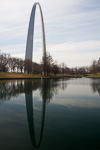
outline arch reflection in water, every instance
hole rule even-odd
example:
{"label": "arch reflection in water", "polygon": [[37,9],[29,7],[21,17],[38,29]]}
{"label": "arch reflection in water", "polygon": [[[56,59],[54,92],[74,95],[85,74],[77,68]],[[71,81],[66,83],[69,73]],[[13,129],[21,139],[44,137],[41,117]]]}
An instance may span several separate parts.
{"label": "arch reflection in water", "polygon": [[[100,91],[100,80],[82,79],[72,79],[65,82],[61,80],[46,80],[48,79],[42,80],[23,80],[9,81],[11,82],[6,81],[2,82],[0,88],[0,101],[3,102],[5,101],[5,108],[3,111],[4,106],[0,106],[1,122],[2,122],[1,127],[0,138],[2,145],[1,150],[4,145],[8,148],[8,147],[5,143],[7,142],[11,148],[14,140],[17,144],[19,148],[16,149],[26,149],[26,145],[29,150],[32,149],[51,150],[51,144],[56,150],[67,149],[88,149],[93,150],[98,148],[100,144],[100,115],[100,105],[98,93],[96,93]],[[39,99],[42,97],[42,119],[41,124],[36,124],[36,119],[33,113],[33,100],[37,104],[38,100],[32,97],[32,93],[34,90],[34,95],[37,94]],[[25,124],[26,120],[25,105],[25,101],[26,99],[27,117],[28,117],[29,133],[28,133],[27,129],[27,125]],[[48,108],[48,114],[46,114],[46,120],[45,117],[46,103],[50,102],[51,98],[52,99],[51,103]],[[23,135],[19,132],[21,134],[15,134],[11,135],[11,133],[5,131],[15,130],[14,133],[20,131],[22,131],[23,127]],[[37,140],[36,132],[39,132],[36,129],[38,125],[42,126],[39,133],[39,139]],[[31,136],[25,140],[24,137],[28,134]],[[17,96],[18,95],[20,96],[14,101],[13,97]],[[23,103],[23,108],[22,105],[18,105],[19,102]],[[24,100],[24,92],[27,98]],[[10,101],[6,103],[6,100],[9,98]],[[17,146],[14,144],[12,150]],[[18,144],[20,141],[22,148]],[[37,111],[34,107],[34,113]],[[19,130],[18,124],[21,125]],[[93,97],[93,92],[96,92]],[[23,116],[24,118],[25,122],[23,122]],[[23,99],[20,99],[22,95]],[[7,103],[10,104],[7,107]],[[5,136],[7,139],[5,142]],[[5,109],[8,110],[6,113]],[[19,124],[19,122],[22,123],[24,124]],[[45,123],[45,129],[44,126],[44,121]],[[64,91],[65,87],[67,89]],[[19,110],[15,108],[20,108]],[[8,117],[5,117],[5,113],[6,115]],[[12,123],[12,119],[13,121],[15,123]],[[10,110],[10,113],[7,112]],[[41,104],[40,100],[39,104]],[[37,125],[36,127],[35,129],[35,125]],[[23,142],[27,141],[27,143]],[[30,144],[31,142],[32,140],[32,144]],[[8,115],[11,114],[11,118],[10,115]],[[7,120],[7,122],[4,121]],[[10,125],[10,130],[9,128]],[[33,143],[33,148],[32,146]],[[91,91],[92,88],[92,92]],[[22,114],[23,111],[23,115]]]}
{"label": "arch reflection in water", "polygon": [[[32,144],[34,148],[38,149],[40,147],[42,139],[44,126],[45,117],[46,103],[46,96],[47,95],[43,96],[42,103],[42,111],[41,122],[40,137],[38,143],[36,141],[35,129],[34,122],[34,116],[33,103],[32,88],[31,89],[32,85],[32,82],[30,82],[30,86],[29,91],[28,89],[25,93],[26,104],[27,116],[29,128],[29,132]],[[27,84],[29,84],[29,82],[24,83]],[[44,91],[45,93],[45,88]],[[27,85],[26,86],[27,88]]]}

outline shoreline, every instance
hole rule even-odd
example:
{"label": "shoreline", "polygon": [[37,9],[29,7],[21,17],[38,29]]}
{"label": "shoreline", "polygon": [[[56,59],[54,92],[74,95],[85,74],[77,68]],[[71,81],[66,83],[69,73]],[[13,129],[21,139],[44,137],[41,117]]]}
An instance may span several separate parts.
{"label": "shoreline", "polygon": [[26,79],[55,79],[68,78],[83,78],[81,77],[77,77],[65,76],[64,77],[62,76],[60,77],[38,77],[26,78],[0,78],[0,80],[16,80],[21,79],[19,80]]}
{"label": "shoreline", "polygon": [[100,77],[80,77],[82,76],[79,77],[67,76],[64,76],[60,77],[39,77],[25,78],[20,77],[22,78],[18,77],[20,78],[0,78],[0,80],[25,80],[38,79],[56,79],[69,78],[87,78],[96,79],[100,79]]}
{"label": "shoreline", "polygon": [[69,78],[89,78],[96,79],[100,79],[100,73],[96,74],[97,75],[92,74],[80,75],[64,74],[65,75],[62,74],[58,75],[54,75],[52,74],[47,76],[47,75],[33,74],[28,74],[16,73],[12,73],[0,72],[0,80],[16,80],[20,79],[18,80],[31,79],[54,79]]}

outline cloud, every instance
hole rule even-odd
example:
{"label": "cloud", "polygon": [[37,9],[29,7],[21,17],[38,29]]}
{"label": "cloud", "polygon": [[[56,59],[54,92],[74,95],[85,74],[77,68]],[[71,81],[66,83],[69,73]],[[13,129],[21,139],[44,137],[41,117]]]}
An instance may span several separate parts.
{"label": "cloud", "polygon": [[51,55],[53,56],[54,60],[55,60],[59,61],[57,62],[60,63],[64,62],[67,66],[68,67],[77,67],[86,66],[90,66],[92,62],[94,59],[97,60],[99,59],[100,53],[100,52],[96,52],[84,53],[78,53],[80,54],[76,53],[78,54],[74,53],[60,52],[53,53],[52,51]]}
{"label": "cloud", "polygon": [[70,99],[70,95],[67,99],[63,98],[65,96],[61,96],[59,99],[59,97],[55,97],[54,99],[55,100],[51,102],[54,104],[58,105],[62,106],[60,105],[67,107],[72,107],[87,108],[91,109],[94,108],[100,108],[100,105],[99,100],[94,101],[92,98],[91,101],[87,99],[89,98],[87,97],[84,99],[83,100],[81,96],[80,99],[76,98],[75,100],[75,95],[73,99],[73,97],[71,98]]}
{"label": "cloud", "polygon": [[87,51],[88,53],[88,50],[100,50],[100,41],[90,40],[91,41],[86,41],[72,42],[71,41],[64,43],[60,44],[56,44],[48,47],[48,50],[51,51],[58,51],[56,52],[63,51],[67,51],[65,52],[70,51]]}
{"label": "cloud", "polygon": [[[93,60],[93,59],[98,60],[100,55],[100,41],[96,41],[91,40],[93,41],[89,41],[73,42],[67,42],[62,44],[58,44],[47,46],[47,51],[50,53],[54,60],[57,60],[59,64],[60,63],[64,62],[66,63],[68,67],[89,66]],[[8,46],[2,47],[1,48],[2,52],[9,53],[13,56],[16,57],[20,57],[24,59],[25,57],[25,50],[26,46],[27,45],[23,44],[14,45],[13,44]],[[41,57],[42,59],[42,54],[41,39],[36,39],[34,43],[33,56],[33,60],[39,63],[40,63]],[[40,42],[40,46],[39,44]]]}
{"label": "cloud", "polygon": [[[46,35],[47,46],[47,50],[50,52],[54,59],[58,60],[59,63],[63,61],[69,65],[70,66],[74,65],[72,66],[85,65],[87,61],[88,66],[89,65],[93,59],[97,59],[100,55],[99,49],[100,47],[100,18],[99,20],[100,14],[100,3],[96,0],[82,0],[62,0],[64,1],[53,0],[49,1],[45,0],[39,0],[40,3],[43,11]],[[35,1],[31,0],[10,0],[10,2],[7,0],[0,0],[0,49],[4,52],[10,53],[11,55],[24,58],[26,45],[27,34],[30,15],[32,7]],[[41,42],[41,28],[40,13],[38,8],[36,12],[35,32],[34,41],[34,60],[40,62],[41,57],[42,53]]]}

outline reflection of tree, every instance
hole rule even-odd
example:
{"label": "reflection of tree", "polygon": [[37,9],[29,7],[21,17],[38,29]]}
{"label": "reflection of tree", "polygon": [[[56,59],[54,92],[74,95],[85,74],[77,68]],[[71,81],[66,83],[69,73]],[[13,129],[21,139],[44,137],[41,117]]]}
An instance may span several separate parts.
{"label": "reflection of tree", "polygon": [[[49,102],[50,102],[50,99],[52,99],[53,95],[57,93],[59,89],[63,89],[63,91],[66,87],[67,82],[65,82],[65,79],[41,79],[43,80],[37,79],[33,79],[35,80],[14,80],[6,81],[2,81],[2,83],[0,83],[0,102],[7,101],[5,100],[10,100],[12,96],[13,97],[14,97],[18,95],[19,94],[24,93],[31,89],[33,90],[31,91],[34,91],[38,89],[40,89],[40,92],[42,96],[43,99],[44,95],[46,97],[46,101]],[[45,92],[42,91],[46,90],[45,91]]]}
{"label": "reflection of tree", "polygon": [[53,96],[53,94],[55,91],[55,90],[52,85],[52,87],[49,85],[53,82],[51,81],[50,83],[50,80],[45,79],[47,80],[42,80],[41,85],[42,85],[40,91],[41,96],[42,94],[42,99],[47,100],[45,101],[50,102],[50,98],[51,100]]}
{"label": "reflection of tree", "polygon": [[[67,82],[63,82],[66,81],[66,78],[63,78],[62,81],[62,90],[65,90],[67,87]],[[68,78],[67,80],[69,80]]]}
{"label": "reflection of tree", "polygon": [[92,88],[92,89],[94,93],[97,92],[98,92],[100,96],[100,80],[99,82],[95,82],[95,81],[91,84]]}
{"label": "reflection of tree", "polygon": [[18,81],[14,80],[16,81],[4,82],[1,84],[0,85],[0,100],[2,101],[6,100],[10,100],[11,98],[11,97],[15,96],[19,93],[23,93],[24,91],[24,87],[23,80],[16,80]]}
{"label": "reflection of tree", "polygon": [[[25,91],[31,88],[32,90],[34,90],[38,89],[41,85],[41,84],[40,80],[13,80],[9,81],[2,81],[4,82],[0,84],[0,101],[2,102],[3,101],[10,100],[12,96],[13,97],[14,97],[18,95],[18,94],[25,93]],[[29,87],[31,82],[33,84],[31,85],[33,86]]]}
{"label": "reflection of tree", "polygon": [[[40,94],[42,95],[42,99],[44,99],[45,96],[46,101],[49,102],[50,102],[50,101],[55,93],[56,94],[57,94],[59,89],[60,89],[64,90],[67,86],[67,82],[63,82],[67,79],[59,79],[61,80],[57,79],[51,79],[53,80],[45,79],[47,80],[42,80],[42,85],[40,91],[41,91]],[[61,81],[61,83],[58,82]]]}

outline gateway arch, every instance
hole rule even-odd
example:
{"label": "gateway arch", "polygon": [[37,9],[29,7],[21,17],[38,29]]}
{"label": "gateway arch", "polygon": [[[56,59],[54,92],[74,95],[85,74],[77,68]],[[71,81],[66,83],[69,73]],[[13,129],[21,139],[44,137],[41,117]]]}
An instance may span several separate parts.
{"label": "gateway arch", "polygon": [[[34,32],[35,18],[36,7],[38,4],[39,7],[41,19],[42,31],[42,38],[43,52],[44,61],[46,58],[46,45],[45,34],[44,23],[42,10],[40,5],[38,2],[34,4],[32,10],[31,14],[30,19],[29,25],[27,38],[26,49],[25,60],[28,60],[32,61],[33,49],[33,44]],[[45,61],[44,64],[46,63]]]}

